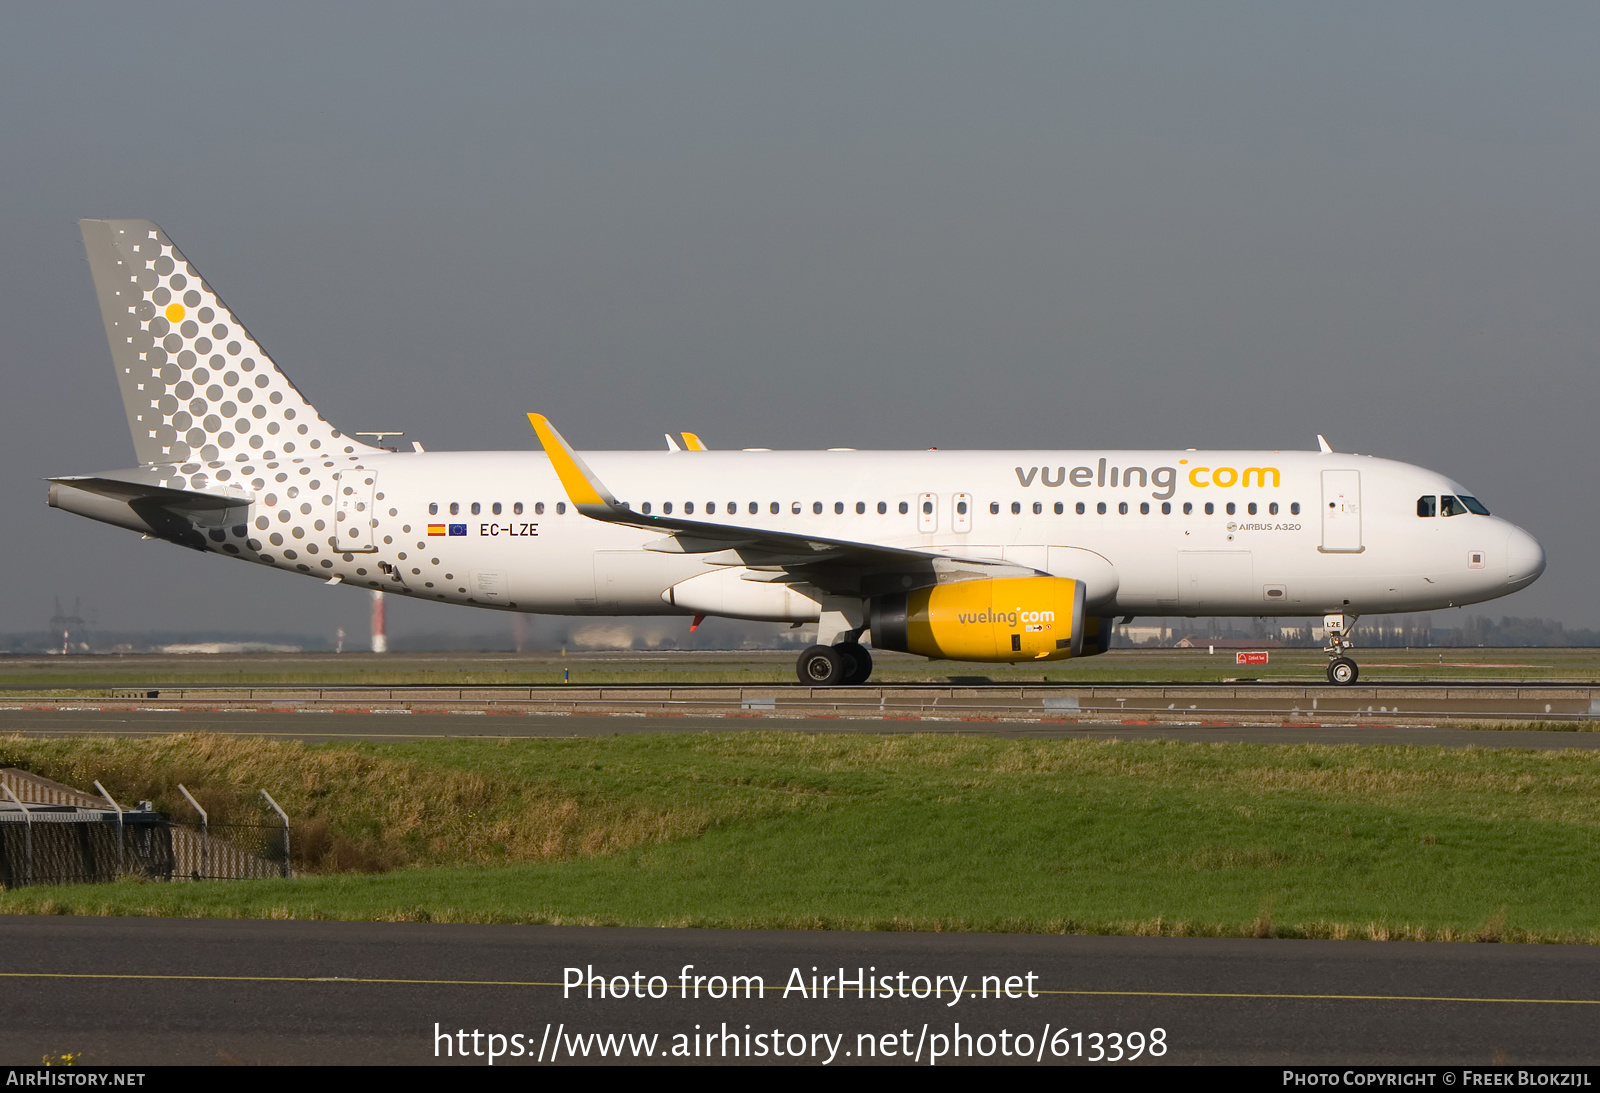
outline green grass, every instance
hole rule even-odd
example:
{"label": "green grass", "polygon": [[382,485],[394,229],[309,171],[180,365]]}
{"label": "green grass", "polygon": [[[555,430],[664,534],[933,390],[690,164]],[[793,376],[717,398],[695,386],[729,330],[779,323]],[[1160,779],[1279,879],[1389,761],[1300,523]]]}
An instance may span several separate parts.
{"label": "green grass", "polygon": [[[917,736],[803,736],[754,733],[326,746],[192,736],[154,741],[6,739],[2,758],[81,785],[87,776],[174,809],[169,783],[203,784],[220,808],[246,809],[254,786],[267,784],[302,825],[322,825],[317,875],[286,882],[140,883],[19,890],[0,894],[0,911],[716,926],[1600,941],[1600,753],[1384,747],[1268,746]],[[341,866],[385,873],[333,873]]]}

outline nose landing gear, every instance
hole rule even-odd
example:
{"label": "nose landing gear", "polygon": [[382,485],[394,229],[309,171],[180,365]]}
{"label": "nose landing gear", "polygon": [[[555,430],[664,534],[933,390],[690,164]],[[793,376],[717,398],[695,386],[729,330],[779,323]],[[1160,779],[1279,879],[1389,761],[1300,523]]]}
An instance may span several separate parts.
{"label": "nose landing gear", "polygon": [[1329,643],[1325,650],[1331,657],[1326,672],[1329,683],[1340,686],[1355,684],[1359,677],[1359,668],[1355,661],[1343,653],[1352,646],[1348,636],[1356,621],[1356,616],[1340,614],[1325,615],[1324,626]]}

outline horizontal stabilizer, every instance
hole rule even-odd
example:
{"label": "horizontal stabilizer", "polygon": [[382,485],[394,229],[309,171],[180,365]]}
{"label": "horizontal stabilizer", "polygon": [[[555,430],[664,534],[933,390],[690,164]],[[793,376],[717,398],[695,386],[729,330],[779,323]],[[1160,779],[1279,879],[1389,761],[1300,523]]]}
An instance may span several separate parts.
{"label": "horizontal stabilizer", "polygon": [[254,495],[242,490],[201,491],[164,486],[157,482],[140,479],[136,470],[126,478],[110,476],[68,476],[49,479],[48,502],[50,506],[198,549],[205,549],[206,534],[212,530],[245,524]]}
{"label": "horizontal stabilizer", "polygon": [[127,502],[139,500],[149,500],[167,507],[202,509],[224,509],[252,504],[255,495],[244,491],[211,492],[172,488],[149,483],[94,476],[64,476],[49,479],[52,498],[57,494],[56,486],[60,484],[101,496]]}

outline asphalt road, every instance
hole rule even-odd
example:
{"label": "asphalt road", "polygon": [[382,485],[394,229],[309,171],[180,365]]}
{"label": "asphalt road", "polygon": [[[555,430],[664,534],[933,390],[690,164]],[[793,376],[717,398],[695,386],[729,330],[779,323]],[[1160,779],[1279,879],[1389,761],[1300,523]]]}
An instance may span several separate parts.
{"label": "asphalt road", "polygon": [[[1403,1064],[1592,1063],[1600,1053],[1600,950],[1593,947],[925,934],[880,934],[254,921],[0,917],[0,1064],[36,1064],[44,1054],[77,1053],[85,1065],[299,1063],[487,1065],[491,1043],[507,1052],[497,1065],[561,1062],[611,1062],[590,1034],[634,1034],[620,1061],[738,1062],[755,1053],[755,1062],[832,1064],[936,1062],[1082,1062],[1143,1041],[1139,1063]],[[839,977],[867,968],[880,997],[814,993],[811,975]],[[580,987],[564,998],[565,969],[591,969],[630,996],[585,998]],[[766,996],[716,999],[706,996],[734,975],[762,977]],[[901,997],[929,986],[916,977],[952,977],[964,990],[958,1001],[943,978],[938,996]],[[681,988],[688,977],[704,976],[699,998]],[[797,973],[806,990],[783,993]]]}
{"label": "asphalt road", "polygon": [[216,732],[288,738],[320,743],[338,740],[412,740],[464,737],[560,737],[672,732],[782,731],[820,733],[879,733],[934,732],[1033,738],[1168,739],[1214,742],[1435,745],[1561,749],[1600,749],[1600,731],[1562,732],[1475,730],[1426,726],[1351,726],[1130,724],[1126,723],[861,719],[734,716],[597,716],[400,713],[111,711],[67,710],[0,710],[0,732],[36,735],[99,734],[137,736],[185,732]]}

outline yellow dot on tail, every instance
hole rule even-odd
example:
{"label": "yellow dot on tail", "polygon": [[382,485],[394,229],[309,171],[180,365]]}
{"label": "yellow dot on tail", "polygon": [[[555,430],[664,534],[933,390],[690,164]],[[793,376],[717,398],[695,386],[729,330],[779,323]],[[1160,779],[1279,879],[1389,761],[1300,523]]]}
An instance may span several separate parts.
{"label": "yellow dot on tail", "polygon": [[165,315],[169,322],[176,323],[183,321],[185,310],[181,304],[173,303],[166,310]]}

